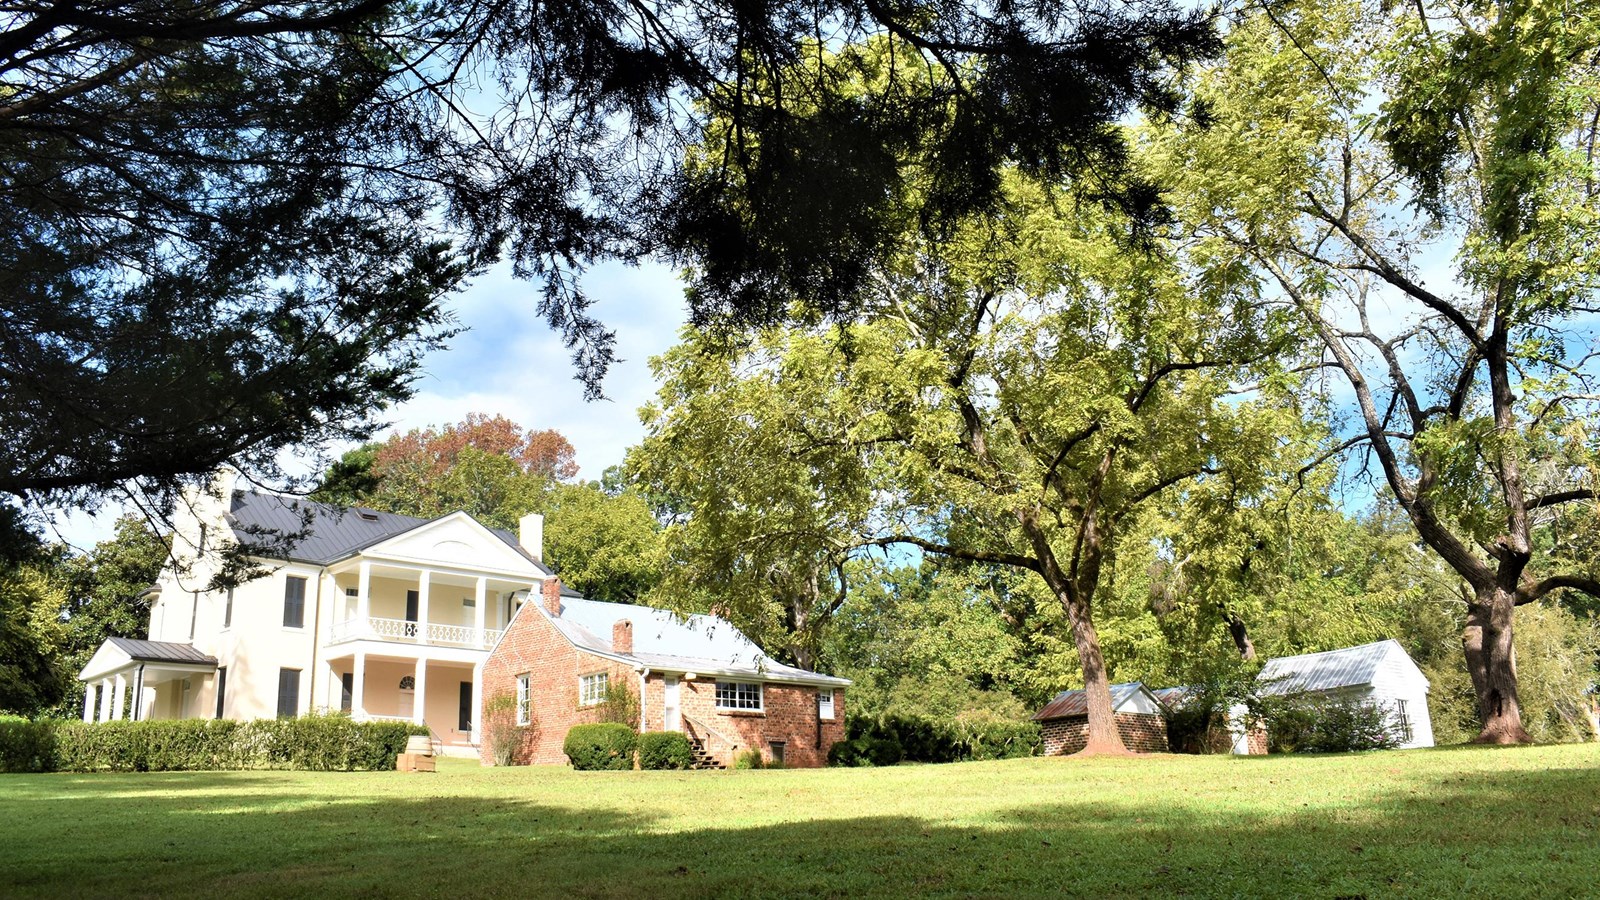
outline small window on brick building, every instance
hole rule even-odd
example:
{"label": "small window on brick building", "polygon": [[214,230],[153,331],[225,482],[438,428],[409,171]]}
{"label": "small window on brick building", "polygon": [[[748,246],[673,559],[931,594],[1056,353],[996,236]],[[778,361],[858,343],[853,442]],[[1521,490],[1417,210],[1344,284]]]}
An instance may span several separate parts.
{"label": "small window on brick building", "polygon": [[720,681],[716,682],[715,700],[717,708],[721,710],[748,711],[759,711],[763,709],[761,683]]}
{"label": "small window on brick building", "polygon": [[580,705],[587,706],[599,704],[605,700],[608,687],[608,673],[601,672],[580,677]]}
{"label": "small window on brick building", "polygon": [[817,696],[818,700],[818,717],[825,720],[830,720],[835,717],[834,698],[834,693],[832,689],[819,689]]}
{"label": "small window on brick building", "polygon": [[785,742],[781,741],[773,741],[769,743],[770,759],[771,763],[781,767],[784,763],[784,758]]}
{"label": "small window on brick building", "polygon": [[531,680],[528,674],[517,675],[516,702],[516,722],[519,726],[531,724]]}

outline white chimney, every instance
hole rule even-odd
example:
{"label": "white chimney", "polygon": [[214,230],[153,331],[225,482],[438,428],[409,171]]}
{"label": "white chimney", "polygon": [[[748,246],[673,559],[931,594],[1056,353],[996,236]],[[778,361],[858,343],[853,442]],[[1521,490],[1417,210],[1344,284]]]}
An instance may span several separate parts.
{"label": "white chimney", "polygon": [[519,522],[519,541],[522,547],[537,561],[542,561],[543,515],[536,513],[531,513],[522,517]]}

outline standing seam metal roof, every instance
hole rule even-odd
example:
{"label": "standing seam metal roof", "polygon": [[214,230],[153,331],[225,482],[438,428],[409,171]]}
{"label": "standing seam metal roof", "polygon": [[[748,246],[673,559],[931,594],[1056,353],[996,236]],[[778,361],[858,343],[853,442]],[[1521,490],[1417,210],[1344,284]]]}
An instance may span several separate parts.
{"label": "standing seam metal roof", "polygon": [[216,666],[217,660],[213,657],[205,654],[187,643],[141,640],[119,637],[111,637],[107,641],[129,655],[131,659],[143,662],[166,662]]}
{"label": "standing seam metal roof", "polygon": [[[256,543],[263,548],[262,555],[278,559],[284,548],[273,546],[285,536],[305,532],[304,536],[287,543],[287,559],[326,566],[368,547],[435,521],[357,507],[344,508],[297,498],[247,491],[234,491],[229,518],[238,540],[247,547],[251,545],[253,533],[263,533]],[[490,528],[491,532],[545,574],[551,574],[548,568],[528,554],[515,535],[506,530]]]}
{"label": "standing seam metal roof", "polygon": [[594,601],[563,594],[560,615],[550,620],[572,643],[586,650],[620,656],[613,648],[611,637],[614,623],[625,618],[633,623],[633,652],[625,656],[653,669],[672,671],[737,674],[766,679],[844,686],[850,681],[778,663],[729,622],[713,615],[693,615],[683,619],[670,611],[635,605]]}
{"label": "standing seam metal roof", "polygon": [[[1087,704],[1086,695],[1083,689],[1074,689],[1061,692],[1033,716],[1033,720],[1038,721],[1087,715]],[[1143,687],[1141,682],[1131,682],[1110,685],[1111,705],[1114,710]]]}
{"label": "standing seam metal roof", "polygon": [[1395,652],[1405,655],[1405,651],[1397,641],[1389,639],[1369,644],[1317,653],[1271,659],[1265,664],[1257,678],[1260,693],[1274,695],[1302,691],[1324,691],[1372,684],[1381,665]]}

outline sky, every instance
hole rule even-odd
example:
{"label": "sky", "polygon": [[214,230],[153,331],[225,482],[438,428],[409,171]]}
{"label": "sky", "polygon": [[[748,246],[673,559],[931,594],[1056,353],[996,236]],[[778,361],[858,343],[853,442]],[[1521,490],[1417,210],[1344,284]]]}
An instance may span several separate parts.
{"label": "sky", "polygon": [[[584,288],[595,301],[589,312],[615,332],[617,358],[603,384],[606,399],[585,402],[567,348],[537,313],[537,285],[512,278],[508,264],[489,271],[449,302],[463,332],[425,359],[413,399],[379,416],[392,425],[379,434],[458,422],[471,412],[501,414],[528,429],[557,429],[574,445],[581,479],[598,479],[606,468],[621,462],[627,448],[644,437],[637,410],[656,393],[647,360],[673,346],[687,316],[682,287],[674,270],[659,264],[631,266],[608,262],[585,273]],[[84,550],[111,536],[120,507],[109,506],[93,517],[81,512],[60,517],[46,539],[59,539]],[[286,461],[286,468],[298,474],[315,468],[308,453]],[[323,448],[335,456],[348,447]]]}

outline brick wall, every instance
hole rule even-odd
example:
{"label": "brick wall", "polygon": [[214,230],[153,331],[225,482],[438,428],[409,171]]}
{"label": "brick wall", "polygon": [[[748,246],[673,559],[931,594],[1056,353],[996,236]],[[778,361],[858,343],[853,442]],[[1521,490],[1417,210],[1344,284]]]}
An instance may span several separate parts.
{"label": "brick wall", "polygon": [[[683,714],[705,724],[715,731],[738,742],[740,752],[758,748],[766,762],[774,758],[773,742],[782,742],[784,763],[788,767],[825,767],[829,749],[844,738],[845,691],[834,688],[834,717],[826,720],[819,719],[816,687],[770,683],[763,684],[763,708],[762,712],[718,710],[715,704],[716,680],[710,677],[701,677],[691,681],[680,681],[680,708]],[[651,675],[647,716],[650,728],[662,728],[663,686],[658,675]],[[707,748],[721,757],[725,763],[731,763],[731,755],[722,741],[707,741]]]}
{"label": "brick wall", "polygon": [[[503,693],[515,696],[517,676],[526,673],[532,678],[531,725],[513,757],[518,764],[566,764],[562,745],[572,725],[598,720],[598,709],[578,707],[579,676],[607,670],[612,687],[624,684],[639,694],[638,673],[625,666],[575,648],[538,609],[524,607],[484,665],[482,693],[487,707],[491,698]],[[689,682],[680,679],[679,698],[682,713],[739,742],[741,750],[759,748],[767,761],[773,758],[772,742],[782,741],[785,766],[804,767],[825,765],[828,749],[844,737],[845,697],[842,689],[834,689],[834,719],[818,720],[816,687],[764,683],[762,712],[731,712],[715,708],[715,680],[707,675]],[[664,677],[654,672],[647,678],[642,697],[648,730],[663,729]],[[493,759],[489,732],[493,730],[486,721],[480,744],[480,759],[487,763]],[[707,746],[731,764],[731,754],[715,740]]]}
{"label": "brick wall", "polygon": [[[1168,752],[1168,746],[1165,719],[1159,715],[1131,713],[1118,713],[1114,716],[1120,736],[1128,749],[1137,752]],[[1087,742],[1087,716],[1050,720],[1042,724],[1044,754],[1048,756],[1070,754],[1081,750]]]}
{"label": "brick wall", "polygon": [[[579,708],[579,676],[607,671],[611,685],[625,684],[638,693],[637,673],[615,662],[577,650],[538,610],[527,606],[519,612],[499,645],[484,664],[482,694],[486,706],[499,694],[515,696],[517,676],[530,674],[531,691],[530,716],[533,723],[524,730],[520,746],[512,756],[517,764],[565,764],[567,760],[561,748],[572,725],[599,721],[599,711],[596,707]],[[488,726],[480,738],[480,759],[488,763],[493,757]]]}

